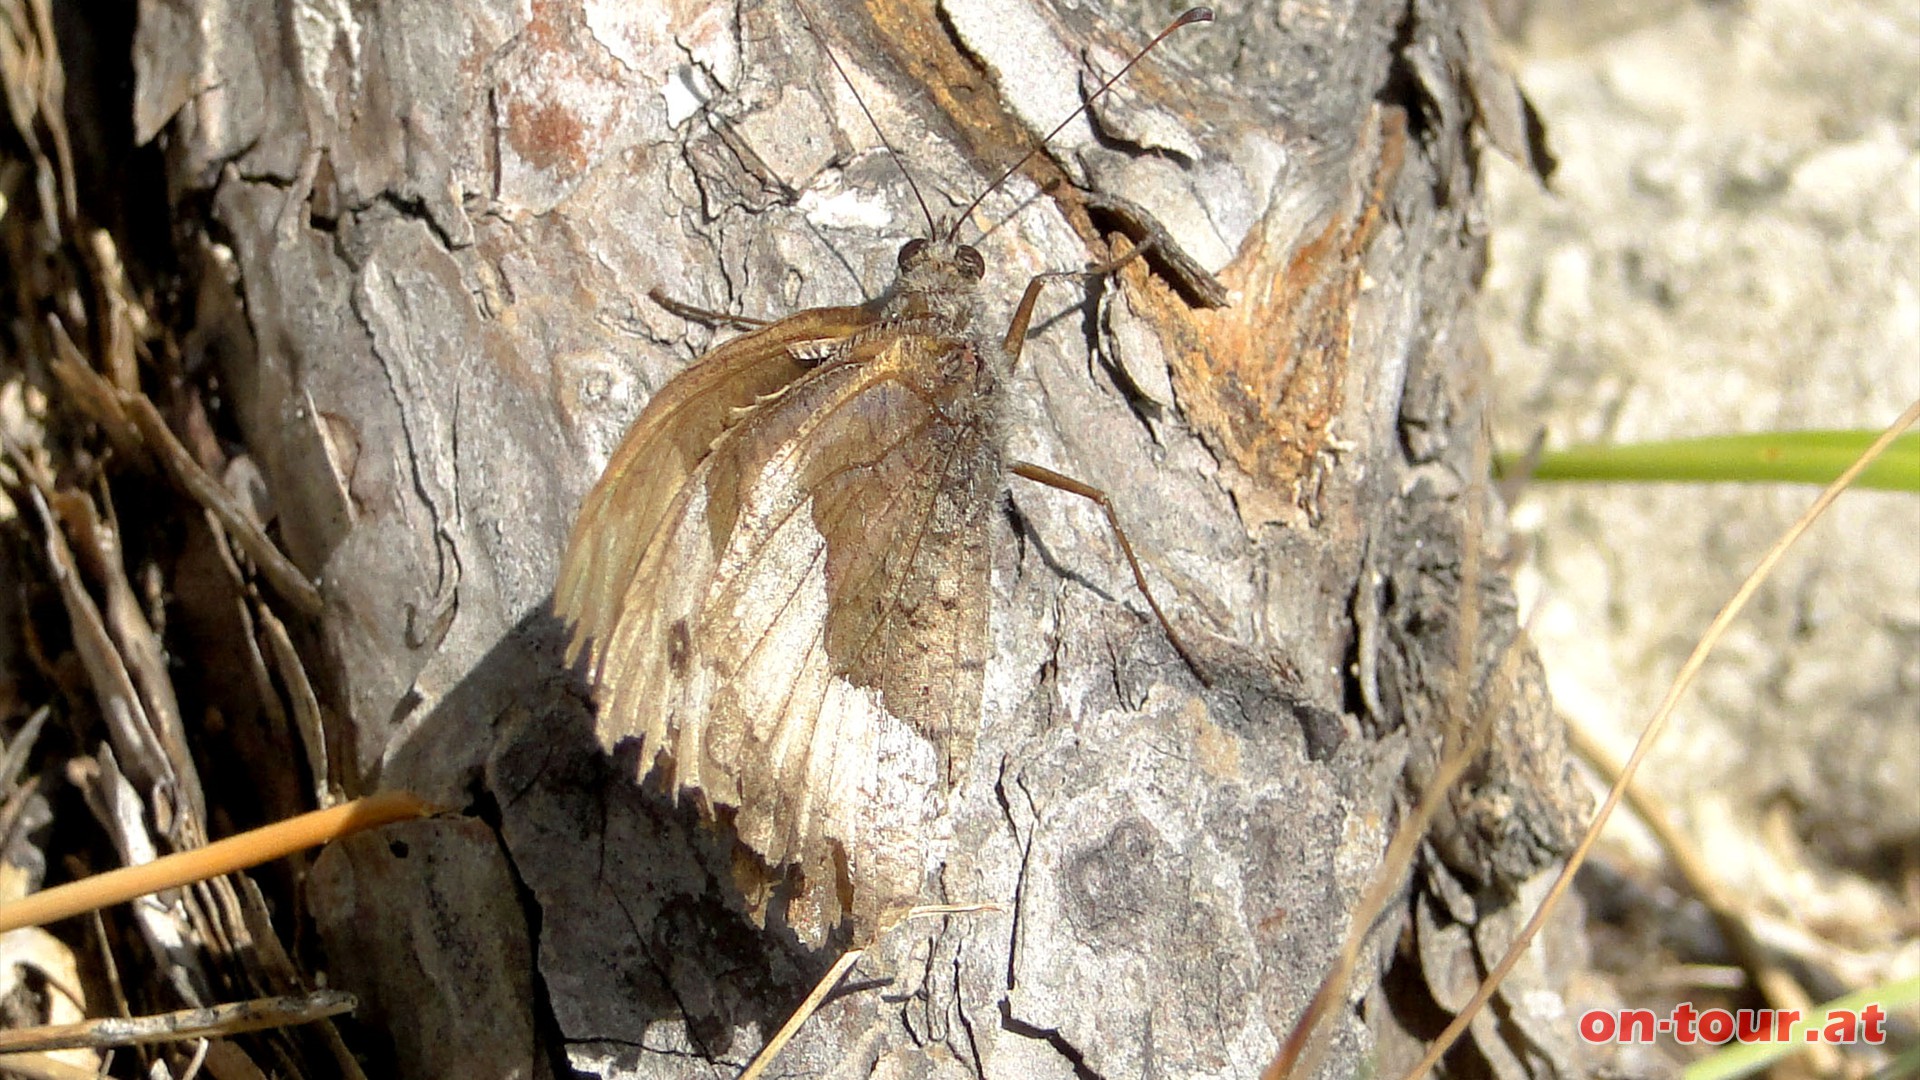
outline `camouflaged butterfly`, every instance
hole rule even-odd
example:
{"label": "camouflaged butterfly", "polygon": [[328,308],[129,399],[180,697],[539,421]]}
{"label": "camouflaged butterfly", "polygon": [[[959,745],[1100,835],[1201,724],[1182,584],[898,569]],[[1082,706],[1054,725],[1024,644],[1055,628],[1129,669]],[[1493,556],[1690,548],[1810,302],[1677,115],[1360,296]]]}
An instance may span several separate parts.
{"label": "camouflaged butterfly", "polygon": [[[893,288],[869,305],[803,310],[721,345],[665,385],[646,406],[581,508],[555,592],[554,612],[572,627],[569,663],[585,655],[603,746],[640,739],[642,766],[731,826],[759,863],[759,880],[741,882],[763,923],[774,884],[786,884],[785,923],[816,943],[847,918],[867,940],[918,901],[931,858],[930,833],[973,755],[988,646],[990,526],[1009,472],[1107,503],[1097,489],[1003,456],[1002,395],[1042,286],[1057,274],[1032,279],[1004,333],[985,324],[981,312],[982,254],[954,237],[957,224],[903,245]],[[1153,39],[1213,16],[1195,8]],[[1122,534],[1121,544],[1143,593],[1146,582]]]}

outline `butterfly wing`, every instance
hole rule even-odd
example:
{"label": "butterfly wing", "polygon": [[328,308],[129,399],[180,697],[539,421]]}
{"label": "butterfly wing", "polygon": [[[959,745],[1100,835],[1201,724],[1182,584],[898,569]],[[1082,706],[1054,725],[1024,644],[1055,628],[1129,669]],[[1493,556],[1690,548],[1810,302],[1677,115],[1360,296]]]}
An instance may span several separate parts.
{"label": "butterfly wing", "polygon": [[609,628],[596,644],[602,742],[641,737],[644,757],[675,789],[695,792],[713,812],[729,809],[738,837],[775,873],[799,870],[786,921],[806,937],[822,935],[847,915],[872,928],[916,900],[926,867],[929,826],[972,748],[985,656],[989,519],[1002,480],[989,400],[991,379],[964,341],[884,326],[855,338],[840,356],[805,374],[722,432],[679,488],[630,580]]}
{"label": "butterfly wing", "polygon": [[805,375],[810,368],[794,354],[809,344],[846,338],[872,323],[876,316],[864,307],[811,309],[725,343],[667,383],[650,402],[614,454],[579,511],[555,590],[554,613],[575,628],[567,659],[571,664],[584,649],[592,676],[600,670],[604,642],[623,611],[632,578],[681,487],[724,431],[746,410]]}

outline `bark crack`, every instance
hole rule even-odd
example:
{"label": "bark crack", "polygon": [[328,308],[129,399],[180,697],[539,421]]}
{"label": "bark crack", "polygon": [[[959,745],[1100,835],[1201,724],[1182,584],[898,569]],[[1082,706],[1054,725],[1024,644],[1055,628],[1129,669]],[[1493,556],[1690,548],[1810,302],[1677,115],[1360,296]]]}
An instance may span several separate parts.
{"label": "bark crack", "polygon": [[1013,1015],[1010,1001],[1002,997],[1000,1004],[1002,1028],[1010,1033],[1046,1043],[1072,1065],[1076,1080],[1104,1080],[1103,1076],[1087,1064],[1084,1053],[1057,1030],[1041,1028],[1021,1020]]}

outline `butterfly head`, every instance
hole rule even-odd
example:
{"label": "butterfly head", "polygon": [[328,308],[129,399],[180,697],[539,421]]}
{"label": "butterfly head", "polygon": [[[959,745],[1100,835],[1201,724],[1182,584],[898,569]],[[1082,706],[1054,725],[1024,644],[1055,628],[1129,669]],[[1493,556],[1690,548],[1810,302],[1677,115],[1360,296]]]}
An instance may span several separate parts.
{"label": "butterfly head", "polygon": [[900,318],[933,317],[961,326],[971,323],[978,312],[980,283],[984,277],[985,262],[980,252],[972,246],[941,236],[937,230],[933,239],[916,238],[903,245],[897,257],[898,279],[889,306]]}

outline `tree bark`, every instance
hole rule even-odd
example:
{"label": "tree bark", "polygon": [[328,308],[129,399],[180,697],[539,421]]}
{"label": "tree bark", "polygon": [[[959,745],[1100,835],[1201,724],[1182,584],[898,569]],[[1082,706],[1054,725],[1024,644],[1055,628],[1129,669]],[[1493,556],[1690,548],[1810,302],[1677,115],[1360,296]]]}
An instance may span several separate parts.
{"label": "tree bark", "polygon": [[[730,838],[602,752],[547,602],[575,506],[648,396],[720,337],[646,300],[648,292],[758,318],[867,299],[886,286],[899,244],[926,231],[902,166],[936,213],[956,214],[1157,28],[1156,5],[880,1],[819,11],[820,31],[900,156],[891,160],[791,3],[628,6],[386,2],[270,9],[238,0],[148,0],[136,49],[138,134],[168,133],[177,205],[209,208],[199,248],[211,351],[276,502],[279,538],[327,598],[312,630],[342,789],[411,788],[485,820],[416,824],[327,853],[309,893],[329,960],[406,1076],[547,1076],[558,1061],[592,1075],[673,1077],[737,1072],[836,956],[753,926],[732,880]],[[1469,303],[1483,258],[1476,159],[1485,140],[1525,154],[1524,107],[1489,57],[1478,3],[1357,1],[1343,6],[1250,5],[1174,38],[962,225],[987,255],[989,295],[1007,313],[1033,273],[1080,268],[1151,234],[1160,246],[1107,281],[1048,289],[1015,377],[1009,449],[1105,490],[1211,685],[1187,671],[1149,616],[1097,508],[1015,479],[997,544],[991,662],[978,749],[950,812],[954,855],[928,883],[928,902],[996,904],[999,910],[909,922],[887,934],[781,1060],[790,1075],[1244,1077],[1258,1073],[1331,965],[1397,811],[1454,718],[1444,709],[1467,551],[1498,524],[1475,461],[1477,344]],[[1564,843],[1563,768],[1548,730],[1539,759],[1485,770],[1522,811],[1487,820],[1482,788],[1459,795],[1430,873],[1468,881],[1449,918],[1546,866]],[[1510,702],[1508,723],[1547,724],[1534,670],[1499,663],[1516,630],[1491,558],[1465,595],[1482,604],[1475,701]],[[1329,1075],[1357,1072],[1396,1023],[1374,1008],[1335,1018]],[[1404,913],[1388,919],[1356,977],[1355,1002],[1374,990]],[[519,904],[477,893],[512,880]]]}

